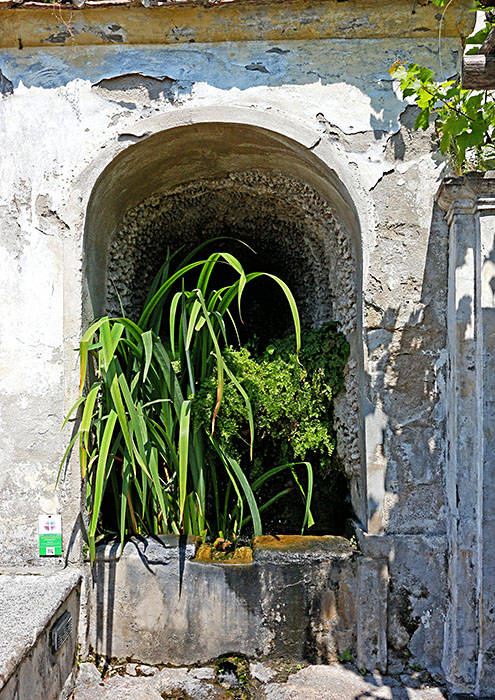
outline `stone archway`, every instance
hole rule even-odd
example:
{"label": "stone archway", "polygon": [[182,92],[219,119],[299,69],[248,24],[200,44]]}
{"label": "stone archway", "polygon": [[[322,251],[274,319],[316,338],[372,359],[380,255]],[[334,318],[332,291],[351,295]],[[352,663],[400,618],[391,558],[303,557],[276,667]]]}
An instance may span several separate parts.
{"label": "stone archway", "polygon": [[[361,287],[362,281],[361,218],[358,214],[355,198],[333,168],[338,162],[327,162],[313,153],[309,133],[302,132],[297,142],[293,126],[289,137],[264,126],[242,122],[243,115],[235,114],[235,121],[214,121],[209,113],[209,120],[195,122],[170,126],[150,120],[152,128],[163,127],[155,133],[128,137],[139,141],[119,153],[101,173],[92,190],[86,216],[83,257],[84,285],[83,317],[87,319],[116,306],[111,291],[114,285],[123,297],[136,297],[134,279],[152,274],[154,251],[165,242],[176,244],[184,235],[184,218],[199,236],[198,220],[207,203],[214,203],[216,218],[209,212],[210,226],[218,225],[220,212],[223,226],[231,227],[233,220],[243,233],[277,264],[289,261],[289,279],[313,323],[336,320],[352,346],[346,381],[346,393],[335,405],[339,448],[350,482],[353,508],[360,522],[366,523],[366,487],[361,389],[363,366],[363,348],[361,336]],[[317,289],[317,304],[306,303],[308,286]],[[253,205],[257,212],[258,227],[253,221]]]}

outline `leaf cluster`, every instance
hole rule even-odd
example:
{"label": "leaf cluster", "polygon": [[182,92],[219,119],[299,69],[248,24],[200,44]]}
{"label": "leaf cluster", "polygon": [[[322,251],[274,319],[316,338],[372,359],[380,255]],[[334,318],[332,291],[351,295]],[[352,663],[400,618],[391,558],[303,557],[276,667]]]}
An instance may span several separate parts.
{"label": "leaf cluster", "polygon": [[[156,534],[229,535],[235,540],[244,524],[251,520],[255,535],[262,534],[261,511],[256,495],[271,478],[289,471],[306,504],[302,528],[313,523],[310,507],[313,485],[312,467],[309,463],[276,463],[255,478],[249,479],[248,466],[254,439],[253,409],[248,395],[235,378],[225,358],[229,332],[236,331],[235,309],[240,316],[243,291],[248,284],[263,275],[269,278],[282,289],[291,310],[294,327],[294,353],[299,352],[301,339],[299,314],[291,291],[281,279],[267,273],[245,273],[238,259],[227,253],[213,253],[204,260],[193,259],[211,241],[207,241],[177,266],[173,256],[168,256],[152,285],[143,311],[137,323],[126,317],[97,319],[83,335],[79,347],[81,371],[80,395],[68,415],[64,424],[75,414],[79,415],[77,428],[62,461],[62,465],[78,440],[82,478],[86,480],[89,521],[88,537],[91,559],[94,559],[97,533],[107,529],[118,531],[122,544],[127,534]],[[238,409],[245,419],[248,454],[243,468],[226,443],[219,439],[215,424],[224,400],[224,387],[226,378],[238,401]],[[212,384],[212,400],[207,419],[202,426],[191,419],[195,396],[206,380]],[[233,282],[220,288],[212,288],[212,275],[217,265],[226,265],[235,277]],[[307,488],[302,487],[298,474],[302,466]]]}
{"label": "leaf cluster", "polygon": [[[283,461],[310,460],[320,473],[328,474],[336,442],[333,420],[333,399],[343,389],[344,369],[349,353],[349,347],[344,337],[332,323],[319,328],[303,332],[300,356],[294,352],[294,337],[288,336],[283,339],[272,341],[259,356],[253,356],[247,348],[237,350],[230,348],[225,351],[225,360],[236,382],[243,387],[253,408],[254,426],[257,439],[254,446],[253,474],[261,473],[277,454]],[[220,443],[241,459],[248,449],[247,441],[248,427],[241,400],[234,384],[226,382],[223,405],[218,417],[218,431]],[[213,407],[215,382],[212,376],[197,397],[194,407],[195,415],[204,426]]]}
{"label": "leaf cluster", "polygon": [[433,70],[414,63],[406,65],[396,61],[390,70],[391,76],[400,81],[400,87],[404,98],[411,98],[420,110],[415,123],[415,129],[426,130],[433,121],[438,138],[441,153],[449,156],[457,175],[472,170],[487,170],[495,168],[495,104],[487,91],[463,90],[458,79],[435,83]]}
{"label": "leaf cluster", "polygon": [[[473,4],[472,11],[480,11],[490,13],[495,9],[495,4],[490,0],[473,0]],[[440,7],[445,7],[449,5],[453,0],[433,0],[434,4]]]}
{"label": "leaf cluster", "polygon": [[[412,62],[406,65],[399,60],[394,63],[390,69],[391,76],[399,81],[401,90],[404,98],[411,98],[420,110],[415,123],[415,129],[426,130],[433,122],[439,143],[441,153],[448,156],[457,175],[472,170],[489,170],[495,168],[495,105],[491,91],[463,90],[459,78],[440,82],[435,81],[433,70]],[[479,45],[484,42],[494,25],[495,19],[495,5],[489,0],[473,0],[473,11],[483,11],[485,15],[485,23],[483,28],[468,38],[465,42],[473,47],[467,53],[478,53]],[[433,0],[438,7],[447,7],[451,0]]]}

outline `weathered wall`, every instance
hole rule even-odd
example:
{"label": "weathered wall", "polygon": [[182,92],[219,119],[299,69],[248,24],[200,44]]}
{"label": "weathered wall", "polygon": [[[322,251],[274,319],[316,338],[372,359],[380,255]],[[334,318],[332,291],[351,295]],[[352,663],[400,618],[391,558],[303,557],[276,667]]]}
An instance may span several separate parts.
{"label": "weathered wall", "polygon": [[[366,336],[371,355],[366,368],[366,448],[368,456],[368,495],[370,527],[375,531],[436,531],[443,526],[441,495],[430,498],[431,488],[442,488],[438,476],[443,440],[442,404],[437,401],[441,387],[434,374],[442,365],[442,288],[444,283],[441,226],[432,216],[434,194],[442,169],[427,137],[409,133],[410,116],[393,91],[387,70],[397,56],[432,63],[437,42],[401,40],[324,41],[314,42],[252,43],[144,48],[82,48],[7,50],[1,53],[2,70],[16,89],[1,101],[1,133],[4,171],[1,183],[4,299],[17,299],[2,315],[2,438],[3,524],[9,519],[9,550],[4,552],[5,564],[35,561],[35,517],[39,510],[64,509],[65,543],[69,541],[79,505],[76,474],[63,480],[56,495],[54,490],[57,462],[69,434],[58,434],[62,416],[74,398],[77,339],[81,329],[81,247],[85,208],[93,181],[113,156],[146,135],[145,119],[155,116],[163,126],[183,108],[217,106],[220,111],[243,105],[273,125],[290,115],[295,134],[312,128],[316,136],[304,136],[316,157],[319,149],[330,149],[364,204],[362,216],[369,220],[361,232]],[[442,62],[445,73],[453,72],[458,57],[456,40],[443,41]],[[408,376],[411,351],[425,366],[422,375]],[[426,425],[434,433],[418,442],[414,429]],[[21,492],[27,505],[20,511],[14,503]],[[191,179],[199,152],[191,152]],[[397,387],[409,396],[399,402]],[[133,205],[134,192],[123,193]],[[435,422],[428,420],[433,411],[439,413]],[[421,348],[415,344],[419,330]]]}
{"label": "weathered wall", "polygon": [[[77,0],[72,3],[54,4],[49,8],[20,0],[13,5],[24,5],[21,12],[11,12],[11,0],[0,0],[0,47],[23,47],[59,45],[149,44],[234,41],[288,39],[318,39],[336,37],[348,39],[388,36],[436,39],[438,35],[438,22],[442,20],[442,35],[449,37],[468,36],[474,25],[470,0],[458,0],[440,12],[430,0],[328,0],[170,0],[164,3],[159,0],[95,0]],[[144,22],[142,4],[147,8]]]}
{"label": "weathered wall", "polygon": [[495,386],[493,371],[493,343],[495,336],[494,299],[495,215],[495,181],[492,174],[474,173],[467,177],[447,180],[442,186],[438,200],[449,221],[449,293],[448,306],[449,404],[447,427],[446,498],[449,545],[448,584],[450,595],[446,621],[445,670],[452,687],[460,692],[475,692],[490,698],[495,694],[495,619],[494,600],[495,520],[493,508],[493,487],[495,476],[493,441]]}
{"label": "weathered wall", "polygon": [[346,539],[338,537],[318,538],[320,542],[288,544],[284,542],[255,544],[253,564],[214,564],[191,560],[196,549],[191,542],[177,547],[177,537],[171,536],[162,544],[149,538],[143,541],[134,539],[127,543],[120,557],[118,544],[98,548],[94,571],[89,642],[94,651],[107,657],[125,658],[152,664],[192,664],[203,663],[225,654],[236,653],[256,658],[268,657],[325,663],[337,659],[346,649],[355,650],[356,580],[357,558]]}
{"label": "weathered wall", "polygon": [[[63,511],[65,549],[78,529],[80,496],[77,463],[69,466],[57,491],[54,487],[57,468],[71,429],[58,433],[63,417],[77,391],[77,343],[83,323],[82,307],[88,308],[82,273],[85,212],[93,190],[91,221],[85,232],[93,247],[85,264],[98,266],[105,255],[106,240],[120,222],[103,190],[92,189],[98,177],[117,155],[132,174],[134,153],[152,155],[154,132],[203,121],[246,121],[273,132],[283,132],[308,153],[297,174],[320,185],[323,177],[314,164],[319,159],[332,174],[329,201],[359,242],[359,325],[363,330],[358,397],[363,428],[355,457],[363,471],[356,474],[358,517],[365,529],[386,541],[386,552],[371,553],[370,575],[361,574],[363,591],[373,579],[382,593],[388,574],[395,580],[388,620],[390,650],[381,637],[372,663],[393,662],[397,670],[414,661],[436,672],[441,664],[446,597],[443,584],[446,523],[444,490],[447,261],[446,223],[433,204],[444,167],[427,134],[412,133],[413,111],[396,97],[387,69],[397,57],[431,65],[447,76],[455,72],[460,46],[457,39],[397,39],[382,39],[253,42],[203,45],[12,49],[0,51],[0,68],[15,90],[0,100],[0,151],[4,155],[0,185],[0,241],[3,291],[0,319],[0,484],[4,497],[0,505],[0,533],[3,565],[37,564],[35,527],[38,511]],[[172,179],[203,173],[211,154],[195,141],[181,156],[189,168],[177,176],[173,161],[159,161],[160,150],[145,181],[119,190],[121,214],[163,185],[162,172]],[[419,582],[434,561],[439,572],[424,589]],[[389,563],[387,577],[372,563],[378,558]],[[341,196],[338,183],[344,183],[355,210]],[[418,556],[410,557],[409,536]],[[75,561],[79,555],[76,546],[68,555]],[[228,141],[222,167],[229,162]],[[187,131],[180,138],[187,149]],[[432,554],[421,543],[431,542]]]}
{"label": "weathered wall", "polygon": [[[60,697],[63,688],[70,685],[76,659],[80,598],[81,573],[73,569],[46,576],[0,574],[0,586],[2,638],[0,644],[0,697],[4,700],[20,700],[26,698],[39,698],[45,700],[55,700]],[[54,625],[67,610],[71,616],[71,629],[68,637],[57,651],[53,651],[51,631]]]}

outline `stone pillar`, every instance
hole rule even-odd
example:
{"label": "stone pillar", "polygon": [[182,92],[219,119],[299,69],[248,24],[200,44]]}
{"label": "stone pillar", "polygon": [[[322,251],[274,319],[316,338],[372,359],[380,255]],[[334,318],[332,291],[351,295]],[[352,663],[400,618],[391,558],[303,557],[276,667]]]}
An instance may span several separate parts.
{"label": "stone pillar", "polygon": [[438,203],[446,213],[449,229],[449,275],[448,332],[449,371],[448,386],[448,450],[446,472],[446,489],[448,513],[449,562],[449,608],[446,621],[444,655],[444,669],[453,693],[472,693],[478,696],[492,695],[495,691],[495,391],[495,176],[474,174],[464,178],[445,180],[439,194]]}

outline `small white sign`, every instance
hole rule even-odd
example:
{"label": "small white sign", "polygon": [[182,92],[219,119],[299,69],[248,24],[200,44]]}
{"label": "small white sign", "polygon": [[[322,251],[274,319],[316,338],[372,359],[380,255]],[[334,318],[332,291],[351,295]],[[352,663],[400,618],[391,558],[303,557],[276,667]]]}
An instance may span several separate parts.
{"label": "small white sign", "polygon": [[62,535],[61,514],[40,514],[38,521],[39,543],[39,556],[60,556],[62,553]]}
{"label": "small white sign", "polygon": [[39,516],[39,534],[62,534],[61,523],[61,514],[56,514],[46,515],[44,514]]}

